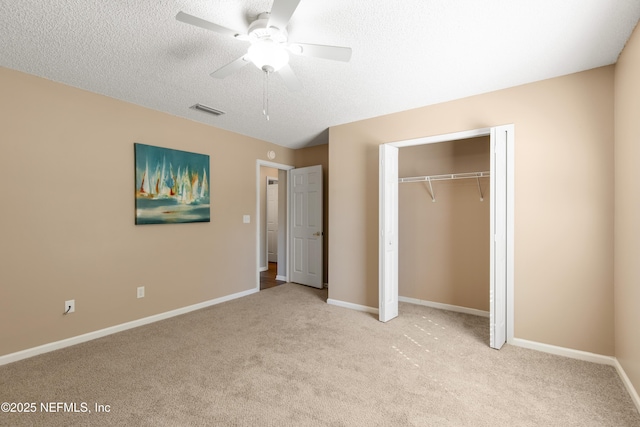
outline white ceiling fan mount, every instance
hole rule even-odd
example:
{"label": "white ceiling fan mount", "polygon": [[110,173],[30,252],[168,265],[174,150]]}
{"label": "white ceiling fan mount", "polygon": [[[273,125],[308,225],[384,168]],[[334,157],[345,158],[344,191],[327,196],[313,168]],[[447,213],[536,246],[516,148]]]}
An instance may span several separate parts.
{"label": "white ceiling fan mount", "polygon": [[286,28],[282,29],[267,25],[269,24],[270,12],[263,12],[257,16],[257,17],[249,26],[246,34],[237,34],[235,37],[240,40],[244,40],[254,42],[265,38],[269,38],[278,43],[286,43],[288,38]]}

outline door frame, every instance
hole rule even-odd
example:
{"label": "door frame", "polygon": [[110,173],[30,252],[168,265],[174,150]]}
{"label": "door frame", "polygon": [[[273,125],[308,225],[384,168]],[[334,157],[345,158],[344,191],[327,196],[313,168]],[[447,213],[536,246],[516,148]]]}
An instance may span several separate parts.
{"label": "door frame", "polygon": [[[505,290],[506,296],[505,300],[506,306],[506,341],[512,344],[514,337],[514,194],[514,179],[515,175],[514,154],[514,124],[505,126],[509,129],[510,137],[507,142],[506,159],[506,215],[502,218],[506,221],[504,225],[507,234],[506,243],[506,277]],[[452,141],[492,135],[492,130],[499,127],[488,127],[479,129],[412,139],[382,144],[398,148]],[[380,263],[382,263],[386,240],[380,237],[379,242]],[[384,198],[383,192],[382,178],[380,178],[380,213],[382,222],[383,202]],[[380,287],[382,290],[384,276],[380,276]],[[492,179],[495,171],[491,169]],[[382,223],[380,232],[384,233]],[[492,291],[495,284],[491,283]],[[397,213],[397,198],[395,208]],[[382,307],[382,301],[380,301],[380,307]],[[396,301],[399,296],[395,295]]]}
{"label": "door frame", "polygon": [[[256,290],[260,291],[260,256],[261,252],[260,243],[260,234],[263,221],[266,228],[266,222],[261,218],[260,211],[261,204],[260,199],[263,183],[260,177],[260,173],[261,167],[268,167],[286,171],[287,175],[286,190],[286,226],[287,238],[285,239],[286,251],[285,261],[286,263],[286,274],[285,281],[289,282],[290,272],[290,250],[289,246],[290,214],[290,171],[294,169],[294,166],[277,163],[258,159],[256,162],[256,225],[256,249],[255,272],[256,272],[255,285]],[[264,191],[266,192],[266,187]]]}

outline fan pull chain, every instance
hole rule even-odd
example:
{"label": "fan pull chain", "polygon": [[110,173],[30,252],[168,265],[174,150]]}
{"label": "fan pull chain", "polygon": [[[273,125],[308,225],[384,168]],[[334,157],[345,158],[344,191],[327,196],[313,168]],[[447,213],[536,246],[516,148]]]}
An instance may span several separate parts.
{"label": "fan pull chain", "polygon": [[263,98],[263,114],[266,118],[267,121],[269,121],[269,101],[268,96],[269,76],[270,72],[265,70],[264,73]]}

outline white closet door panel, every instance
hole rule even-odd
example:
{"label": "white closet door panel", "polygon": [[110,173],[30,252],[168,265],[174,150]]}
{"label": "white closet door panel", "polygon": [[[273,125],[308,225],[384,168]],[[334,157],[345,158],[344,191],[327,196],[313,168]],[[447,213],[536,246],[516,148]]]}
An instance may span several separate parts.
{"label": "white closet door panel", "polygon": [[384,144],[380,146],[379,157],[380,161],[379,168],[379,225],[380,229],[379,238],[384,244],[379,246],[379,321],[386,322],[398,316],[398,158],[399,148]]}
{"label": "white closet door panel", "polygon": [[512,135],[513,126],[500,126],[491,129],[491,160],[492,164],[491,185],[492,196],[491,213],[491,266],[490,315],[490,346],[499,350],[506,341],[506,314],[507,252],[507,148],[509,139]]}

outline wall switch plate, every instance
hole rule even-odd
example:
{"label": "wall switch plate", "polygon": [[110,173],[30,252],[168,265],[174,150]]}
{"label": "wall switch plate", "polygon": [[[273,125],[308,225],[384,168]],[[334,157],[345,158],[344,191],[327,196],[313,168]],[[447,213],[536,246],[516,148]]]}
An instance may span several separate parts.
{"label": "wall switch plate", "polygon": [[65,304],[63,313],[66,314],[72,313],[75,312],[75,300],[69,300],[65,301]]}
{"label": "wall switch plate", "polygon": [[243,223],[247,224],[250,223],[250,215],[244,215],[243,218]]}
{"label": "wall switch plate", "polygon": [[139,286],[141,287],[137,287],[137,298],[143,298],[145,295],[145,287],[143,286]]}

